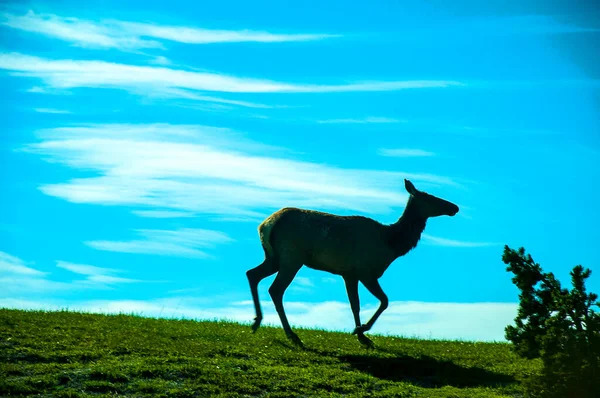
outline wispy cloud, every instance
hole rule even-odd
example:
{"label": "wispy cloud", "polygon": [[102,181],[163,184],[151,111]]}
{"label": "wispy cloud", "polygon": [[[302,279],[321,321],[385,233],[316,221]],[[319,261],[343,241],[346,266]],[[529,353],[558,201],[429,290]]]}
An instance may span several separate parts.
{"label": "wispy cloud", "polygon": [[72,93],[66,90],[62,89],[53,89],[48,87],[34,86],[26,90],[26,92],[38,94],[55,95],[71,95]]}
{"label": "wispy cloud", "polygon": [[250,108],[265,109],[274,108],[278,107],[254,102],[229,99],[211,96],[197,94],[194,92],[189,90],[179,89],[159,88],[158,90],[148,94],[149,96],[163,98],[178,98],[203,102],[211,102],[220,105],[213,105],[215,108],[219,106],[227,110],[226,105],[237,106]]}
{"label": "wispy cloud", "polygon": [[310,34],[302,33],[288,34],[274,33],[263,31],[255,31],[246,29],[242,30],[214,30],[180,26],[169,26],[146,23],[130,22],[117,21],[116,24],[127,32],[135,36],[148,37],[190,44],[228,43],[251,42],[271,43],[278,42],[312,41],[340,37],[343,35],[337,34]]}
{"label": "wispy cloud", "polygon": [[2,286],[2,295],[5,297],[23,297],[42,296],[50,294],[56,295],[67,294],[74,291],[78,291],[94,289],[107,289],[107,285],[85,283],[80,280],[66,282],[54,280],[45,277],[22,275],[0,275],[0,286]]}
{"label": "wispy cloud", "polygon": [[367,117],[360,119],[332,119],[320,120],[316,123],[325,124],[383,124],[400,123],[404,123],[407,121],[393,118],[381,117]]}
{"label": "wispy cloud", "polygon": [[468,241],[454,240],[438,237],[423,233],[422,236],[427,243],[438,246],[458,247],[469,248],[496,246],[500,243],[488,242],[474,242]]}
{"label": "wispy cloud", "polygon": [[157,56],[150,60],[150,63],[163,66],[171,65],[171,61],[167,58],[163,56]]}
{"label": "wispy cloud", "polygon": [[218,244],[222,244],[232,242],[232,239],[222,232],[202,229],[191,229],[170,230],[138,230],[136,231],[143,239],[129,241],[88,241],[84,243],[94,249],[126,253],[151,254],[169,256],[175,256],[199,258],[206,258],[211,256],[198,248],[213,248]]}
{"label": "wispy cloud", "polygon": [[[283,204],[374,213],[387,211],[404,205],[407,198],[403,185],[403,178],[439,184],[457,185],[452,179],[436,174],[396,172],[342,168],[281,157],[284,152],[254,142],[230,130],[199,126],[158,124],[154,125],[91,125],[79,127],[59,128],[39,131],[42,142],[26,146],[23,150],[39,155],[44,159],[76,169],[95,171],[99,175],[43,185],[39,188],[46,194],[62,198],[75,203],[139,206],[146,210],[168,210],[220,216],[261,218],[265,208],[276,208]],[[113,248],[140,250],[145,243],[136,242],[134,246],[125,243],[113,244]],[[278,156],[268,156],[269,151]]]}
{"label": "wispy cloud", "polygon": [[458,82],[439,80],[407,81],[367,81],[336,85],[326,84],[297,84],[260,79],[238,77],[212,72],[200,72],[162,67],[123,64],[101,61],[75,60],[54,60],[16,53],[0,53],[0,68],[11,71],[18,76],[35,77],[41,79],[50,87],[59,88],[89,87],[96,88],[119,88],[135,92],[143,91],[146,95],[150,89],[166,95],[179,92],[173,90],[191,90],[236,93],[313,93],[379,91],[393,91],[407,89],[432,88],[443,88],[462,85]]}
{"label": "wispy cloud", "polygon": [[17,257],[11,255],[5,252],[0,251],[0,273],[17,274],[21,275],[34,276],[41,276],[46,275],[46,273],[27,266],[23,260]]}
{"label": "wispy cloud", "polygon": [[112,20],[91,21],[70,17],[63,17],[52,14],[37,14],[30,9],[25,15],[18,15],[7,13],[2,15],[2,24],[9,27],[43,35],[68,42],[81,47],[108,49],[131,50],[150,48],[165,48],[159,40],[191,44],[258,42],[264,43],[306,41],[322,40],[341,36],[336,34],[286,34],[247,30],[215,30],[184,26],[172,26],[150,23],[146,23]]}
{"label": "wispy cloud", "polygon": [[296,292],[303,293],[307,293],[312,292],[315,286],[311,279],[310,279],[306,277],[299,276],[295,277],[291,285],[291,289]]}
{"label": "wispy cloud", "polygon": [[35,108],[34,111],[39,113],[58,114],[70,114],[73,112],[66,110],[57,109],[49,108]]}
{"label": "wispy cloud", "polygon": [[209,218],[209,221],[224,222],[249,222],[256,223],[257,225],[268,215],[266,214],[265,214],[261,216],[263,217],[257,215],[253,217],[249,216],[223,216],[213,217]]}
{"label": "wispy cloud", "polygon": [[2,286],[2,297],[32,297],[32,295],[36,295],[49,293],[64,292],[73,288],[72,284],[55,281],[48,279],[49,273],[40,271],[26,265],[24,260],[4,252],[0,252],[0,286]]}
{"label": "wispy cloud", "polygon": [[[379,319],[371,332],[376,334],[435,339],[456,339],[466,341],[505,341],[504,330],[506,325],[512,323],[518,308],[518,303],[497,303],[493,302],[471,303],[460,303],[395,301],[390,303],[389,307]],[[242,322],[250,322],[254,316],[252,301],[218,303],[192,297],[172,297],[148,300],[106,300],[76,301],[0,299],[0,307],[27,309],[62,310],[67,307],[71,310],[98,313],[129,313],[152,317],[205,319],[209,320],[224,319]],[[354,329],[354,323],[348,303],[336,301],[317,303],[291,301],[285,303],[286,311],[292,327],[308,327],[349,332]],[[280,322],[271,302],[263,301],[264,324],[280,326]],[[361,311],[361,319],[368,319],[376,309],[376,305],[365,305]]]}
{"label": "wispy cloud", "polygon": [[124,283],[132,283],[145,282],[141,280],[119,277],[108,275],[92,275],[88,277],[89,281],[93,282],[109,284]]}
{"label": "wispy cloud", "polygon": [[85,275],[102,275],[116,273],[121,271],[115,269],[98,267],[84,264],[78,264],[62,261],[57,261],[56,266],[70,271],[78,274]]}
{"label": "wispy cloud", "polygon": [[294,280],[294,282],[300,286],[309,288],[314,287],[314,285],[312,281],[309,278],[305,277],[296,277]]}
{"label": "wispy cloud", "polygon": [[84,264],[77,264],[58,260],[56,266],[70,271],[77,274],[84,275],[87,277],[85,281],[86,282],[109,284],[124,283],[133,283],[142,282],[141,280],[125,278],[112,275],[123,271],[116,269],[98,267]]}
{"label": "wispy cloud", "polygon": [[[56,266],[76,274],[78,278],[61,280],[51,279],[51,273],[42,271],[26,266],[23,260],[4,252],[0,252],[0,286],[2,286],[2,294],[6,297],[31,297],[35,296],[67,294],[76,291],[113,289],[114,285],[124,283],[145,282],[141,280],[118,277],[113,274],[123,271],[109,268],[104,268],[82,264],[78,264],[62,261],[57,261]],[[82,280],[81,276],[86,276]]]}
{"label": "wispy cloud", "polygon": [[147,40],[134,36],[123,31],[119,32],[117,26],[111,26],[73,18],[64,18],[50,14],[36,14],[32,11],[28,11],[27,14],[21,16],[7,13],[2,14],[2,24],[9,27],[30,32],[41,34],[72,43],[82,47],[128,49],[159,48],[163,46],[158,41]]}
{"label": "wispy cloud", "polygon": [[432,152],[420,149],[398,148],[394,148],[390,149],[382,148],[378,152],[381,156],[392,157],[428,157],[436,155]]}
{"label": "wispy cloud", "polygon": [[189,212],[176,211],[166,210],[136,210],[131,212],[141,217],[152,218],[183,218],[192,217],[196,214]]}

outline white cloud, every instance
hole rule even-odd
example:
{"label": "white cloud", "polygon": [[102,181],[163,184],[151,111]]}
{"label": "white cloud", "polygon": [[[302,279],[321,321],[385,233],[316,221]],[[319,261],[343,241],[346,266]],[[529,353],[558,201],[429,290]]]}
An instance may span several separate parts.
{"label": "white cloud", "polygon": [[266,216],[267,218],[267,214],[264,214],[263,217],[252,217],[246,216],[234,217],[236,216],[230,217],[226,216],[216,217],[209,218],[209,221],[224,222],[250,222],[255,223],[258,225]]}
{"label": "white cloud", "polygon": [[256,42],[268,43],[279,42],[310,41],[341,37],[341,35],[333,34],[277,34],[263,31],[241,30],[236,31],[228,30],[213,30],[179,26],[164,26],[146,23],[128,22],[120,22],[115,22],[123,29],[131,34],[142,37],[149,37],[189,44]]}
{"label": "white cloud", "polygon": [[124,283],[134,283],[143,282],[145,281],[133,279],[113,276],[109,275],[91,275],[86,279],[92,282],[103,283],[107,284]]}
{"label": "white cloud", "polygon": [[27,92],[34,93],[46,93],[46,89],[42,87],[38,86],[34,86],[27,90]]}
{"label": "white cloud", "polygon": [[401,148],[397,148],[389,149],[383,148],[379,150],[379,154],[383,156],[390,157],[428,157],[436,155],[432,152],[419,149]]}
{"label": "white cloud", "polygon": [[325,124],[381,124],[400,123],[404,123],[407,121],[393,118],[381,117],[367,117],[362,119],[334,119],[320,120],[316,123]]}
{"label": "white cloud", "polygon": [[191,229],[172,230],[136,230],[144,239],[128,241],[88,241],[84,243],[91,247],[99,250],[112,251],[126,253],[148,254],[202,258],[210,257],[207,253],[197,248],[211,248],[217,245],[232,242],[232,239],[222,232],[202,229]]}
{"label": "white cloud", "polygon": [[31,277],[42,276],[46,274],[46,273],[27,266],[26,266],[24,261],[17,257],[11,255],[5,252],[0,251],[0,273],[4,273],[21,275],[25,275]]}
{"label": "white cloud", "polygon": [[[2,14],[0,24],[19,30],[35,33],[67,42],[81,47],[130,51],[149,48],[164,49],[164,44],[160,41],[190,44],[258,42],[264,43],[310,41],[338,38],[342,34],[314,33],[277,33],[244,29],[240,30],[206,29],[190,26],[162,25],[150,22],[136,22],[107,19],[93,21],[70,17],[65,17],[53,14],[41,14],[30,10],[22,15],[7,13]],[[593,28],[561,23],[552,17],[540,15],[530,15],[495,18],[482,18],[455,20],[450,24],[436,24],[436,26],[425,26],[421,29],[410,31],[398,31],[402,38],[443,34],[449,37],[475,31],[484,35],[543,34],[553,34],[587,32],[597,32],[598,28]]]}
{"label": "white cloud", "polygon": [[314,283],[308,278],[306,277],[296,276],[292,282],[291,286],[291,290],[298,293],[307,293],[312,292],[314,287],[315,287]]}
{"label": "white cloud", "polygon": [[191,44],[251,42],[261,42],[265,43],[278,42],[309,41],[338,37],[340,35],[324,34],[279,34],[267,32],[247,30],[213,30],[182,26],[169,26],[147,23],[112,20],[92,21],[69,17],[63,17],[52,14],[37,14],[30,10],[24,15],[3,14],[1,23],[6,26],[21,30],[40,34],[68,42],[77,46],[106,49],[113,48],[121,50],[132,50],[148,48],[164,48],[158,40],[148,40],[148,38]]}
{"label": "white cloud", "polygon": [[0,286],[2,286],[2,293],[3,297],[17,297],[22,295],[43,293],[64,291],[71,286],[67,283],[56,282],[46,279],[48,273],[27,266],[23,260],[0,250]]}
{"label": "white cloud", "polygon": [[194,213],[188,212],[177,211],[165,210],[137,210],[132,212],[132,213],[141,217],[152,218],[181,218],[194,217]]}
{"label": "white cloud", "polygon": [[470,248],[481,247],[495,246],[499,245],[498,243],[488,242],[476,242],[466,241],[454,240],[438,237],[423,233],[422,236],[426,242],[430,244],[439,246],[458,247]]}
{"label": "white cloud", "polygon": [[[375,214],[404,206],[407,199],[403,179],[410,178],[417,184],[421,182],[457,185],[451,178],[425,173],[411,173],[341,168],[280,157],[264,156],[269,152],[279,153],[271,147],[255,143],[229,130],[198,126],[156,124],[152,125],[94,125],[44,130],[40,132],[41,142],[27,146],[24,150],[39,155],[44,159],[79,170],[93,171],[98,175],[64,182],[44,184],[40,188],[45,194],[62,198],[75,203],[88,203],[112,205],[142,206],[146,209],[167,210],[229,217],[262,218],[264,209],[276,209],[283,205],[364,212]],[[145,244],[134,240],[134,243],[98,243],[105,248],[140,251],[145,250]],[[160,250],[164,252],[174,249],[168,246]]]}
{"label": "white cloud", "polygon": [[94,275],[101,275],[115,273],[121,272],[119,270],[115,269],[98,267],[85,264],[77,264],[64,261],[57,261],[56,266],[70,271],[78,274],[91,276]]}
{"label": "white cloud", "polygon": [[61,40],[70,42],[76,45],[84,47],[128,49],[157,48],[163,47],[158,41],[146,40],[130,35],[119,33],[116,27],[112,27],[74,18],[62,18],[55,15],[37,15],[32,11],[28,11],[26,15],[20,16],[7,13],[3,14],[3,25],[13,28],[50,36]]}
{"label": "white cloud", "polygon": [[82,281],[75,281],[78,283],[91,283],[106,284],[110,285],[120,283],[130,283],[145,282],[141,280],[113,276],[112,274],[123,272],[122,270],[116,269],[99,267],[85,264],[77,264],[64,261],[57,261],[56,266],[70,271],[77,274],[84,275],[88,278]]}
{"label": "white cloud", "polygon": [[170,65],[171,63],[171,61],[167,58],[163,56],[155,56],[150,62],[157,65],[161,65],[163,66]]}
{"label": "white cloud", "polygon": [[[212,106],[216,109],[230,109],[226,105],[231,105],[250,108],[256,108],[260,109],[275,108],[276,106],[269,105],[253,102],[229,99],[197,94],[190,90],[166,88],[158,87],[157,90],[147,93],[148,96],[158,98],[178,98],[202,102],[211,102],[216,104]],[[198,108],[202,110],[207,108]]]}
{"label": "white cloud", "polygon": [[293,282],[300,286],[310,288],[314,287],[314,285],[313,283],[309,278],[305,277],[296,277]]}
{"label": "white cloud", "polygon": [[86,241],[85,244],[97,250],[109,251],[125,253],[148,254],[188,257],[195,258],[205,258],[209,256],[205,252],[192,248],[176,244],[142,240],[124,241],[113,241],[97,240],[95,241]]}
{"label": "white cloud", "polygon": [[34,86],[26,90],[26,92],[38,94],[55,95],[71,95],[72,93],[66,90],[62,89],[53,89],[48,87]]}
{"label": "white cloud", "polygon": [[[504,332],[505,325],[512,324],[518,308],[518,303],[462,303],[406,302],[391,302],[389,307],[377,321],[370,333],[432,339],[455,339],[467,341],[505,341]],[[40,301],[12,299],[0,299],[0,307],[27,309],[61,310],[67,308],[71,310],[98,313],[133,313],[144,316],[171,318],[187,318],[213,320],[224,319],[247,323],[254,318],[254,309],[250,300],[219,305],[213,301],[188,297],[173,297],[166,299],[140,300],[124,300],[64,301],[48,300]],[[292,327],[308,327],[329,330],[349,332],[354,329],[354,323],[349,304],[345,302],[331,301],[319,303],[299,302],[285,302],[285,309]],[[263,301],[264,323],[280,327],[280,321],[270,301]],[[367,321],[376,309],[375,305],[362,306],[361,320]]]}
{"label": "white cloud", "polygon": [[49,108],[35,108],[34,111],[39,113],[58,114],[70,114],[73,112],[66,110],[57,109]]}
{"label": "white cloud", "polygon": [[107,289],[108,287],[104,285],[95,285],[89,284],[82,280],[64,282],[48,279],[44,277],[21,275],[10,275],[8,276],[0,276],[0,286],[2,286],[2,293],[3,297],[29,297],[50,294],[64,294],[75,291],[94,289]]}
{"label": "white cloud", "polygon": [[184,89],[191,90],[236,93],[315,93],[338,92],[386,91],[421,88],[442,88],[462,85],[458,82],[438,80],[412,81],[367,81],[336,85],[326,84],[297,84],[260,79],[236,77],[218,73],[192,71],[153,66],[142,66],[99,61],[77,60],[54,60],[16,53],[0,53],[0,69],[11,71],[14,75],[39,78],[52,88],[74,88],[78,87],[105,88],[119,88],[134,92],[141,91],[145,94],[153,90],[166,95]]}
{"label": "white cloud", "polygon": [[[420,302],[410,301],[391,301],[387,309],[376,322],[370,333],[432,339],[453,339],[483,341],[504,341],[504,327],[513,322],[518,307],[518,303],[497,303],[491,302],[469,303]],[[291,301],[284,304],[285,309],[292,327],[308,327],[349,332],[355,328],[349,302],[333,301],[317,303]],[[234,307],[231,318],[238,321],[250,321],[254,315],[251,299],[230,306]],[[282,325],[271,301],[261,301],[264,314],[264,323],[278,326]],[[361,322],[366,323],[377,309],[377,304],[361,305]],[[242,318],[239,308],[247,308],[246,312]],[[228,313],[228,309],[224,309],[224,314]]]}
{"label": "white cloud", "polygon": [[55,266],[86,277],[82,279],[63,279],[62,281],[50,279],[48,272],[44,272],[25,266],[23,260],[4,252],[0,252],[0,286],[2,286],[2,296],[7,297],[24,297],[41,296],[49,294],[67,294],[74,291],[89,290],[100,290],[111,289],[114,284],[122,283],[147,282],[141,280],[118,277],[110,274],[123,272],[117,269],[105,268],[84,264],[77,264],[64,261],[57,261]]}

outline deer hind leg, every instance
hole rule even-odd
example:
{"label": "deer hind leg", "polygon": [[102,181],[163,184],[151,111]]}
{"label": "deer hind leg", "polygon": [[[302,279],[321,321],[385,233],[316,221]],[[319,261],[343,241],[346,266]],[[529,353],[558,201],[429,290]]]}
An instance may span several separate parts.
{"label": "deer hind leg", "polygon": [[353,334],[357,334],[358,339],[360,343],[364,345],[368,348],[373,348],[373,343],[370,339],[366,337],[362,331],[358,331],[361,327],[360,316],[360,303],[358,291],[358,279],[347,277],[349,278],[344,278],[346,289],[348,296],[356,327]]}
{"label": "deer hind leg", "polygon": [[283,296],[285,291],[292,281],[301,267],[303,267],[301,263],[297,264],[292,262],[287,261],[281,263],[277,276],[269,289],[269,292],[281,321],[284,330],[288,338],[295,344],[301,346],[303,345],[298,336],[292,331],[286,316],[283,305]]}
{"label": "deer hind leg", "polygon": [[375,322],[378,318],[385,310],[389,304],[387,295],[383,291],[377,279],[368,279],[364,280],[361,280],[363,284],[369,291],[372,294],[380,301],[380,305],[376,312],[366,324],[356,328],[354,332],[365,332],[371,329]]}
{"label": "deer hind leg", "polygon": [[260,265],[247,271],[246,273],[249,283],[256,314],[252,327],[252,331],[255,332],[260,326],[263,317],[258,294],[258,285],[261,280],[277,272],[277,268],[273,259],[267,257]]}

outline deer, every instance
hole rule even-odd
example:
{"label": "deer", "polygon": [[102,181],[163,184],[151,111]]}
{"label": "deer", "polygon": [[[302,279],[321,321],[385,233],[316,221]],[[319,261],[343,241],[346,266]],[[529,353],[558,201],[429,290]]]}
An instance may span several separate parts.
{"label": "deer", "polygon": [[[393,262],[416,247],[424,230],[428,219],[444,215],[453,217],[460,210],[456,204],[416,189],[412,182],[405,178],[404,185],[409,195],[403,214],[394,224],[383,224],[371,218],[356,215],[344,216],[293,207],[286,207],[274,212],[258,225],[258,233],[265,257],[262,263],[246,272],[255,309],[256,316],[251,327],[254,334],[260,326],[263,317],[258,295],[258,284],[263,279],[277,273],[268,291],[280,319],[285,334],[294,345],[303,347],[302,341],[290,327],[283,305],[283,297],[286,290],[303,266],[341,276],[344,282],[355,324],[353,335],[357,335],[359,342],[368,348],[374,348],[374,343],[363,334],[370,330],[389,304],[388,298],[379,284],[379,279]],[[366,324],[360,322],[359,281],[379,302],[379,307]]]}

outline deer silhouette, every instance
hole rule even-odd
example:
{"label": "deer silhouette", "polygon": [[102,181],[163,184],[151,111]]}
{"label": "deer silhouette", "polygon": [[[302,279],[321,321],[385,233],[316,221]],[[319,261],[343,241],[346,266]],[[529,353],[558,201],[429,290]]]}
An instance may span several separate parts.
{"label": "deer silhouette", "polygon": [[[457,205],[419,190],[410,181],[405,179],[405,188],[410,195],[402,216],[393,224],[385,225],[365,216],[342,216],[316,211],[287,207],[277,211],[265,219],[257,228],[266,259],[259,265],[246,272],[256,312],[252,329],[255,333],[262,321],[262,313],[257,290],[259,281],[277,272],[269,292],[287,337],[295,344],[302,346],[302,340],[292,331],[283,307],[283,294],[302,266],[339,275],[343,278],[356,326],[353,333],[357,335],[359,342],[369,347],[373,346],[372,341],[363,334],[372,328],[375,322],[388,306],[388,298],[377,281],[394,260],[404,255],[417,246],[428,218],[445,215],[454,216],[459,210]],[[364,325],[360,323],[358,285],[359,281],[380,301],[380,305],[369,321]]]}

